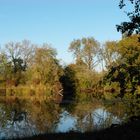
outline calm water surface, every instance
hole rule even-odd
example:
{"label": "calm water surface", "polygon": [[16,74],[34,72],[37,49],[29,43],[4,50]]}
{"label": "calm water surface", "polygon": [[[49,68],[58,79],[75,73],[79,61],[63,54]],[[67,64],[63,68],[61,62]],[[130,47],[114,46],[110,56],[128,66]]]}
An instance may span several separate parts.
{"label": "calm water surface", "polygon": [[48,103],[45,101],[40,101],[36,99],[30,100],[32,99],[20,99],[16,98],[18,99],[1,99],[0,102],[0,139],[6,138],[7,140],[8,138],[25,137],[30,136],[38,134],[51,133],[64,132],[73,131],[84,132],[89,131],[93,131],[98,129],[102,129],[110,126],[113,124],[119,124],[125,121],[128,115],[126,109],[126,105],[125,107],[123,102],[108,103],[106,104],[100,101],[100,102],[96,100],[91,103],[76,103],[69,105],[62,105],[56,104],[52,102]]}

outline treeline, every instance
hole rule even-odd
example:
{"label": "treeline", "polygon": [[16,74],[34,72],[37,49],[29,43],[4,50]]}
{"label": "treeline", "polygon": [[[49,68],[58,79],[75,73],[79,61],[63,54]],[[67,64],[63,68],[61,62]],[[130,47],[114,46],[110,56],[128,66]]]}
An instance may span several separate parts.
{"label": "treeline", "polygon": [[[11,42],[6,44],[1,51],[0,56],[0,82],[1,88],[5,87],[6,91],[7,92],[11,95],[17,93],[17,89],[19,88],[19,94],[22,94],[21,88],[25,94],[25,90],[28,94],[29,91],[29,94],[34,95],[37,90],[39,95],[50,94],[54,95],[52,94],[54,93],[58,90],[62,88],[60,83],[59,80],[63,73],[63,69],[62,68],[59,64],[59,62],[56,58],[57,53],[55,49],[46,44],[41,45],[41,46],[33,44],[32,45],[30,41],[25,40],[21,42],[15,42],[17,43]],[[16,92],[12,90],[16,88]]]}
{"label": "treeline", "polygon": [[107,67],[107,71],[103,81],[104,85],[108,85],[112,87],[114,86],[115,89],[119,89],[119,91],[117,95],[116,96],[122,97],[130,95],[130,97],[132,97],[136,96],[136,98],[139,97],[140,93],[140,35],[131,35],[130,37],[126,37],[124,36],[121,40],[116,43],[116,48],[114,44],[114,49],[111,53],[112,57],[113,55],[114,61]]}
{"label": "treeline", "polygon": [[[73,54],[75,59],[75,63],[69,65],[65,68],[65,72],[64,72],[66,80],[66,78],[70,80],[69,84],[72,83],[77,92],[78,90],[77,94],[79,99],[86,98],[88,97],[90,100],[92,97],[105,98],[119,97],[123,98],[124,96],[128,98],[128,94],[130,98],[134,95],[139,96],[140,92],[140,35],[133,35],[128,37],[124,35],[122,39],[119,41],[108,41],[103,44],[101,44],[93,38],[86,38],[75,40],[71,43],[69,49]],[[68,88],[71,85],[67,85]],[[82,94],[83,91],[86,94]],[[71,89],[73,88],[69,88],[67,89]]]}
{"label": "treeline", "polygon": [[21,42],[12,42],[8,43],[1,49],[0,54],[0,82],[1,94],[3,89],[7,95],[44,95],[50,98],[57,98],[58,93],[61,97],[63,91],[64,98],[74,98],[78,99],[90,98],[94,96],[100,97],[104,97],[106,96],[105,92],[110,91],[115,93],[110,94],[117,97],[123,97],[128,90],[132,94],[138,95],[140,90],[140,35],[133,35],[129,37],[124,37],[119,41],[108,41],[101,45],[98,41],[93,38],[85,38],[79,39],[72,41],[69,47],[69,51],[73,53],[74,61],[73,63],[66,66],[61,66],[59,60],[56,58],[57,54],[56,50],[47,44],[39,45],[33,44],[29,41],[25,40]]}

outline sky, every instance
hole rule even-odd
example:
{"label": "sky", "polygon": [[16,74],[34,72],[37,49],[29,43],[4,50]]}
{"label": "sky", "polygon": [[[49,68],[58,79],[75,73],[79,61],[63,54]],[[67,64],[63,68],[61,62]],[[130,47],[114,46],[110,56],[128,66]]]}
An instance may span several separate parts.
{"label": "sky", "polygon": [[3,48],[4,44],[10,41],[21,41],[25,39],[29,40],[33,43],[39,44],[48,43],[57,50],[58,54],[58,58],[62,60],[61,63],[71,63],[73,60],[72,54],[68,50],[71,41],[75,39],[79,39],[83,37],[93,37],[97,40],[102,43],[109,40],[117,40],[121,39],[121,34],[117,32],[116,28],[116,24],[119,24],[127,19],[126,16],[122,10],[120,10],[118,6],[119,0],[0,0],[0,43]]}

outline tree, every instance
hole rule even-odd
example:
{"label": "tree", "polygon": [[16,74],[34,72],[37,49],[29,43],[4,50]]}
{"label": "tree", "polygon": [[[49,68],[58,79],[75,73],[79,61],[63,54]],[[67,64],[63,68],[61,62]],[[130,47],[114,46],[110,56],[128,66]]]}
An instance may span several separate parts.
{"label": "tree", "polygon": [[6,88],[6,83],[7,83],[9,79],[11,79],[12,68],[11,63],[9,63],[6,55],[2,52],[0,54],[0,74],[1,76],[0,77],[1,81],[0,79],[1,83],[4,83],[5,85]]}
{"label": "tree", "polygon": [[[74,40],[70,45],[69,49],[72,53],[73,51],[74,58],[76,59],[76,63],[69,65],[70,70],[74,73],[73,78],[74,80],[75,90],[81,93],[81,91],[85,93],[83,94],[78,94],[76,95],[79,99],[80,98],[88,97],[89,92],[91,96],[91,94],[93,90],[96,86],[98,81],[99,81],[99,75],[95,70],[95,66],[97,66],[98,65],[100,60],[99,56],[100,52],[100,45],[98,42],[98,41],[91,37],[92,38],[85,38]],[[69,75],[68,71],[67,70],[67,75]]]}
{"label": "tree", "polygon": [[100,52],[101,57],[103,60],[105,64],[106,68],[108,68],[118,62],[115,61],[117,60],[119,56],[117,42],[115,41],[107,41],[103,46],[102,50],[101,48],[101,54]]}
{"label": "tree", "polygon": [[71,52],[73,52],[74,57],[76,60],[76,62],[78,62],[82,61],[82,49],[81,40],[79,39],[72,41],[70,45],[69,50]]}
{"label": "tree", "polygon": [[7,56],[9,61],[12,63],[15,74],[17,70],[17,67],[16,69],[17,64],[16,64],[18,60],[23,62],[22,63],[21,70],[24,66],[25,68],[23,69],[26,69],[29,63],[31,58],[32,58],[34,51],[34,45],[29,42],[31,41],[25,40],[21,41],[23,42],[15,42],[17,43],[11,42],[6,44],[5,46],[6,50],[5,48],[5,53]]}
{"label": "tree", "polygon": [[124,38],[119,42],[118,43],[118,52],[120,55],[120,56],[117,61],[119,62],[117,65],[110,67],[110,69],[105,79],[106,81],[113,82],[119,82],[120,86],[120,89],[121,95],[119,96],[123,97],[126,90],[126,89],[130,89],[132,94],[134,94],[138,86],[139,84],[140,86],[140,48],[139,35],[132,35],[132,36]]}
{"label": "tree", "polygon": [[117,30],[121,32],[123,34],[127,34],[125,35],[129,36],[134,33],[139,34],[140,32],[140,0],[128,0],[128,4],[127,2],[124,1],[126,0],[120,0],[120,1],[119,5],[120,9],[124,9],[127,6],[129,6],[129,8],[127,8],[132,10],[126,12],[127,15],[130,21],[126,22],[123,22],[119,25],[117,25]]}
{"label": "tree", "polygon": [[[34,86],[38,85],[39,88],[40,86],[43,92],[42,93],[44,94],[48,93],[49,95],[49,96],[53,97],[53,99],[57,98],[58,93],[62,90],[62,86],[59,80],[63,73],[63,71],[60,65],[59,66],[59,62],[56,58],[56,55],[57,53],[55,49],[51,47],[47,44],[45,44],[39,47],[36,47],[35,52],[35,54],[33,58],[33,62],[31,66],[27,71],[29,76],[28,81],[28,83]],[[40,94],[42,92],[38,93]]]}
{"label": "tree", "polygon": [[93,68],[97,65],[98,61],[98,57],[99,47],[99,43],[93,38],[83,38],[82,41],[83,47],[84,45],[83,52],[83,59],[89,70],[93,70]]}
{"label": "tree", "polygon": [[26,70],[31,58],[32,58],[34,52],[33,49],[34,51],[33,47],[34,48],[32,44],[31,45],[30,41],[25,40],[21,42],[15,42],[17,43],[12,42],[8,43],[5,45],[5,49],[4,52],[7,58],[8,63],[10,63],[12,68],[12,74],[11,72],[13,78],[11,79],[14,79],[16,87],[19,84],[20,80],[22,77],[22,73]]}
{"label": "tree", "polygon": [[76,90],[78,86],[77,84],[78,80],[75,74],[76,74],[75,67],[75,65],[73,64],[71,64],[67,66],[64,68],[64,73],[61,77],[60,80],[63,86],[64,95],[63,98],[64,100],[67,99],[65,100],[69,99],[67,100],[71,99],[75,99],[76,94]]}
{"label": "tree", "polygon": [[31,73],[31,79],[28,79],[34,82],[32,83],[37,84],[43,85],[49,88],[48,91],[51,91],[58,92],[60,88],[62,88],[60,83],[59,80],[63,72],[61,66],[60,67],[59,62],[56,58],[56,54],[57,54],[55,49],[49,46],[48,44],[44,44],[43,46],[39,47],[36,48],[34,57],[33,58],[33,63],[29,69],[28,70],[29,73]]}
{"label": "tree", "polygon": [[87,67],[89,70],[93,70],[93,68],[97,65],[98,61],[98,56],[97,58],[99,49],[99,43],[93,38],[83,38],[80,40],[81,39],[75,40],[70,44],[69,50],[72,52],[73,52],[74,56],[76,59],[76,63],[79,64],[77,63],[82,64],[80,63],[87,65]]}

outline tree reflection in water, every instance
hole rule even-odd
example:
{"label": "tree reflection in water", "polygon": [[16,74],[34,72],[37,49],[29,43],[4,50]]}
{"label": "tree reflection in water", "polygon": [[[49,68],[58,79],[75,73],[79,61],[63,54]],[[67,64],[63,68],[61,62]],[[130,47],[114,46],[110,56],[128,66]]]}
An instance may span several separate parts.
{"label": "tree reflection in water", "polygon": [[1,99],[0,102],[0,139],[5,138],[25,137],[43,133],[50,133],[63,132],[74,131],[87,132],[105,128],[112,126],[112,124],[118,124],[125,120],[126,116],[126,106],[124,106],[122,102],[115,103],[114,105],[110,104],[104,105],[103,103],[96,101],[93,103],[79,103],[71,105],[67,107],[63,106],[61,106],[52,102],[49,103],[45,101],[40,101],[36,99],[32,100],[19,99],[9,100],[5,99]]}

